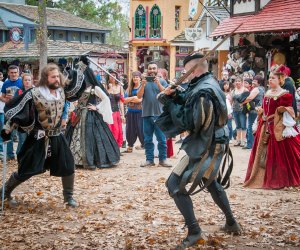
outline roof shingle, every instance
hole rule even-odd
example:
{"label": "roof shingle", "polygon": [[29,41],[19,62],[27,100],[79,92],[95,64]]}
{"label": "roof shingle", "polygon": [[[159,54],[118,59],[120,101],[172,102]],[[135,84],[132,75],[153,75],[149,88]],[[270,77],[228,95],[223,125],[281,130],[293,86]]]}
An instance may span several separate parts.
{"label": "roof shingle", "polygon": [[238,26],[238,25],[243,24],[234,34],[243,33],[251,33],[274,32],[282,32],[295,31],[300,30],[300,0],[271,0],[261,11],[254,15],[237,16],[230,18],[225,19],[214,31],[211,35],[212,37],[220,36],[228,34]]}
{"label": "roof shingle", "polygon": [[[90,30],[95,30],[110,31],[111,29],[103,27],[100,25],[90,21],[81,18],[68,12],[61,9],[53,8],[47,8],[47,25],[54,27],[59,27],[78,28]],[[8,10],[12,11],[33,21],[37,20],[37,7],[35,6],[12,4],[0,3],[0,7],[4,8]]]}
{"label": "roof shingle", "polygon": [[[90,52],[103,53],[111,53],[113,52],[121,54],[128,53],[128,50],[124,49],[120,47],[103,44],[89,44],[73,42],[55,41],[48,41],[48,57],[68,57],[79,56],[86,53]],[[29,44],[29,48],[27,52],[24,48],[24,43],[19,43],[21,44],[16,45],[11,42],[6,42],[0,49],[0,58],[7,58],[11,59],[16,58],[39,58],[39,52],[37,44],[33,43]]]}

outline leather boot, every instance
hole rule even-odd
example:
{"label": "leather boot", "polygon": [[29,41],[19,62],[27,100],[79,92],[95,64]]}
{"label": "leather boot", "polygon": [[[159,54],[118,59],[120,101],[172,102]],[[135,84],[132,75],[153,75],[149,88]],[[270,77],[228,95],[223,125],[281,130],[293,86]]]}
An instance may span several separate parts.
{"label": "leather boot", "polygon": [[64,199],[64,203],[65,203],[69,206],[73,207],[74,208],[78,206],[77,202],[73,199],[74,181],[75,175],[73,174],[69,176],[66,176],[62,177],[63,193]]}
{"label": "leather boot", "polygon": [[182,250],[188,248],[197,244],[199,240],[203,239],[201,234],[202,232],[200,227],[198,223],[199,222],[196,222],[189,226],[188,227],[188,234],[187,236],[180,244],[176,246],[175,250]]}
{"label": "leather boot", "polygon": [[[5,185],[5,190],[4,197],[5,201],[7,199],[9,203],[9,205],[13,207],[17,205],[17,202],[12,198],[11,194],[14,189],[23,182],[18,180],[17,180],[14,175],[14,173],[12,173],[10,177],[6,182]],[[2,186],[0,189],[0,202],[2,199]]]}

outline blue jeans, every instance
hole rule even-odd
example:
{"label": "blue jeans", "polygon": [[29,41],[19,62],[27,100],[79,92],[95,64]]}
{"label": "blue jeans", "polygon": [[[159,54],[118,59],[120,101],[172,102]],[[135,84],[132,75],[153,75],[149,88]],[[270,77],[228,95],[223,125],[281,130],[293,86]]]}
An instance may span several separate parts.
{"label": "blue jeans", "polygon": [[160,129],[154,122],[155,121],[157,117],[151,116],[147,117],[143,117],[143,126],[144,140],[144,144],[146,156],[146,160],[152,162],[154,162],[154,152],[153,133],[154,135],[154,132],[158,142],[159,160],[159,161],[163,161],[166,160],[167,156],[167,151],[166,138],[162,131]]}
{"label": "blue jeans", "polygon": [[247,119],[246,114],[245,114],[241,111],[237,111],[239,112],[233,112],[234,119],[236,124],[236,130],[239,130],[246,131],[246,121]]}
{"label": "blue jeans", "polygon": [[[11,140],[11,141],[7,143],[7,157],[11,158],[14,157],[13,146],[13,140]],[[0,131],[2,131],[4,124],[4,113],[0,113]],[[0,154],[3,154],[3,141],[1,135],[0,138]],[[12,132],[12,137],[10,138],[13,138],[13,134]]]}
{"label": "blue jeans", "polygon": [[248,119],[247,136],[247,146],[248,148],[252,148],[254,142],[254,138],[253,133],[252,126],[257,116],[257,112],[255,111],[250,111],[248,114]]}
{"label": "blue jeans", "polygon": [[231,117],[229,120],[228,118],[227,124],[229,131],[229,140],[231,140],[233,136],[232,120],[232,119]]}

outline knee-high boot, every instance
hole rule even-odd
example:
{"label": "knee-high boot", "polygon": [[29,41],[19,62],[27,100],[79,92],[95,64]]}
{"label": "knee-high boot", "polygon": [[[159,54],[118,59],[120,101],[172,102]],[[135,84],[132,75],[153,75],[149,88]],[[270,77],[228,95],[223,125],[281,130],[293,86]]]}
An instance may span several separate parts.
{"label": "knee-high boot", "polygon": [[63,194],[64,198],[64,203],[67,203],[67,205],[72,207],[74,208],[78,206],[77,202],[75,201],[73,197],[74,183],[75,175],[73,174],[69,176],[66,176],[62,177]]}
{"label": "knee-high boot", "polygon": [[[12,206],[16,206],[17,204],[17,203],[13,198],[11,195],[12,191],[19,185],[23,182],[15,178],[15,173],[12,173],[10,177],[6,182],[5,184],[5,188],[4,199],[7,199],[9,201],[9,205]],[[2,192],[3,188],[1,186],[0,191],[0,200],[2,200]]]}

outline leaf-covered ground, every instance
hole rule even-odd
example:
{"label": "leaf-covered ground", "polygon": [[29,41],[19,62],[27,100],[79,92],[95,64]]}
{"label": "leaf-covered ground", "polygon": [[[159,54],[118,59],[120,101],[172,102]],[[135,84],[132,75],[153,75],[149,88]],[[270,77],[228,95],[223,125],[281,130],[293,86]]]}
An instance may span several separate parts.
{"label": "leaf-covered ground", "polygon": [[[66,208],[62,201],[62,190],[60,178],[50,177],[48,173],[34,177],[17,188],[13,193],[19,203],[18,207],[13,209],[6,206],[4,214],[0,215],[0,249],[127,249],[173,249],[186,234],[183,220],[167,192],[164,184],[171,170],[157,167],[147,168],[140,168],[139,164],[144,160],[144,151],[136,151],[122,157],[122,162],[117,168],[92,171],[76,170],[76,184],[75,197],[80,204],[80,208],[74,209]],[[259,190],[243,189],[242,184],[250,151],[233,148],[235,166],[232,178],[232,186],[227,192],[236,218],[242,226],[243,232],[241,236],[226,235],[220,232],[219,228],[224,222],[224,217],[208,193],[201,193],[193,197],[196,215],[204,232],[204,238],[195,249],[300,249],[300,194],[299,189],[275,190]],[[9,173],[16,169],[16,162],[9,162]],[[175,164],[180,157],[182,151],[177,158],[170,161]],[[2,164],[0,169],[2,174]]]}

